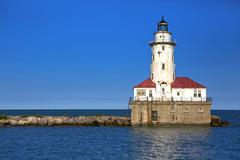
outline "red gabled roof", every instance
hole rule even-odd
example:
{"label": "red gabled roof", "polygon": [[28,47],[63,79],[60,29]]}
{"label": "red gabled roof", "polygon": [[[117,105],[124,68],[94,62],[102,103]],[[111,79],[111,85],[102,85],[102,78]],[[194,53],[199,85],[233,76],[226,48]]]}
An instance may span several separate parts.
{"label": "red gabled roof", "polygon": [[136,88],[156,88],[156,84],[150,79],[146,79],[148,80],[145,80],[137,85],[133,87]]}
{"label": "red gabled roof", "polygon": [[207,88],[201,84],[200,84],[197,82],[196,82],[193,80],[187,77],[176,77],[174,81],[173,83],[172,81],[171,87],[174,88]]}

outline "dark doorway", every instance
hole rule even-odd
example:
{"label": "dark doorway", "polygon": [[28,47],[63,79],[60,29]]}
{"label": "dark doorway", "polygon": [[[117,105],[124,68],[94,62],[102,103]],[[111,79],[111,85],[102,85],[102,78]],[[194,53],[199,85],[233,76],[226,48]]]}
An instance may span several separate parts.
{"label": "dark doorway", "polygon": [[152,111],[152,121],[157,121],[158,117],[158,115],[157,111]]}

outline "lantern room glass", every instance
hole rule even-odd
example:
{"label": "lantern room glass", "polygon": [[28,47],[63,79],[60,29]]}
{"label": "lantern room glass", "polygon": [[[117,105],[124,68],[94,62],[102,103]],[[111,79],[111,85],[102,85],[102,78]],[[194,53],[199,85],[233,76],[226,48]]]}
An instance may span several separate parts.
{"label": "lantern room glass", "polygon": [[168,31],[168,29],[167,25],[159,25],[158,27],[158,31]]}

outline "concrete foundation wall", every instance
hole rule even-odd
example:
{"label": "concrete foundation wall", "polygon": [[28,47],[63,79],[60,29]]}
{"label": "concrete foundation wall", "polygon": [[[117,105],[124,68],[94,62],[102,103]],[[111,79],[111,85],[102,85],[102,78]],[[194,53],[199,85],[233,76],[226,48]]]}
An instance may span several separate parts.
{"label": "concrete foundation wall", "polygon": [[[131,108],[131,124],[133,125],[150,124],[148,125],[155,124],[159,124],[157,125],[164,124],[210,124],[210,116],[211,102],[201,102],[193,101],[195,102],[186,101],[182,102],[154,101],[147,102],[149,101],[133,101],[129,104]],[[153,114],[158,116],[153,117]]]}

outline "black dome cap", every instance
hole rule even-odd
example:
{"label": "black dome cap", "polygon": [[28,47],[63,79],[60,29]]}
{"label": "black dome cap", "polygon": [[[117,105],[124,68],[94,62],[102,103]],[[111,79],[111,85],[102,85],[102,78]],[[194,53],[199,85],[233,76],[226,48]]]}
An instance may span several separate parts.
{"label": "black dome cap", "polygon": [[168,23],[164,20],[164,16],[162,16],[162,20],[159,22],[157,23],[160,25],[168,25]]}

